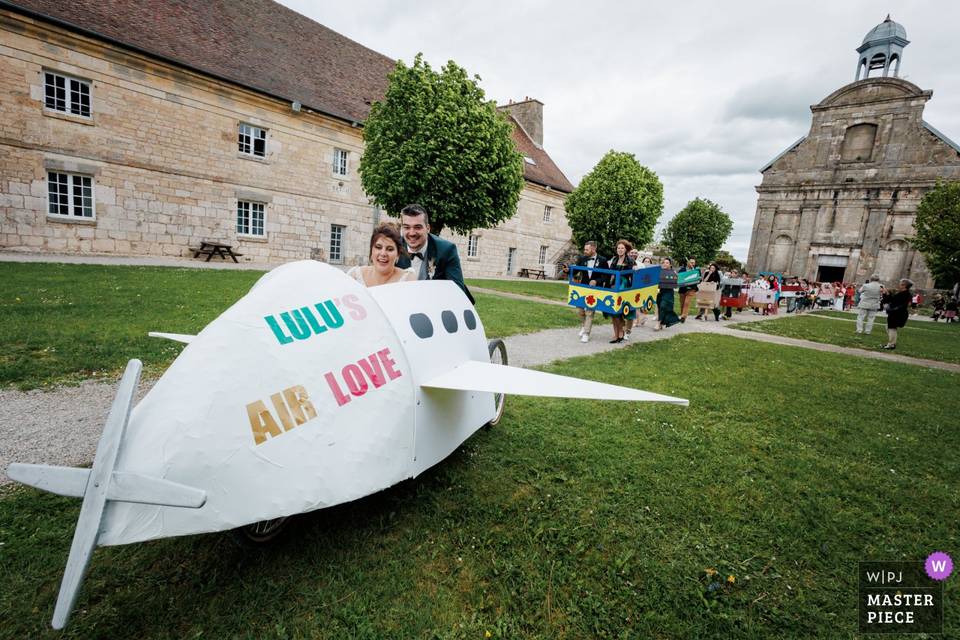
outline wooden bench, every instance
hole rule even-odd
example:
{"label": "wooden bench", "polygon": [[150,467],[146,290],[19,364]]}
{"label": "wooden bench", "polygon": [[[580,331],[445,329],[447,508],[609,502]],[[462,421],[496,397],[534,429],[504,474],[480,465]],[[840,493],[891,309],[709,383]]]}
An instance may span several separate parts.
{"label": "wooden bench", "polygon": [[535,279],[540,279],[545,280],[546,278],[544,269],[532,268],[522,268],[519,273],[519,277],[527,277]]}
{"label": "wooden bench", "polygon": [[237,258],[244,254],[232,251],[232,245],[215,241],[208,241],[204,240],[199,247],[189,247],[194,253],[193,257],[196,258],[202,255],[207,255],[206,260],[208,263],[214,255],[218,255],[225,260],[229,257],[236,263],[238,263]]}

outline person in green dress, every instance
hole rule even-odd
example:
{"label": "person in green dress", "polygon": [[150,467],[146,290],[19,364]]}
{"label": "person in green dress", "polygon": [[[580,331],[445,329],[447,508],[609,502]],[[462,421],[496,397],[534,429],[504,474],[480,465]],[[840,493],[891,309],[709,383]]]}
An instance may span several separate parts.
{"label": "person in green dress", "polygon": [[677,274],[672,265],[672,261],[668,258],[661,259],[660,285],[657,297],[658,323],[654,330],[658,331],[670,326],[680,323],[680,319],[677,315],[674,308],[674,292],[677,287]]}

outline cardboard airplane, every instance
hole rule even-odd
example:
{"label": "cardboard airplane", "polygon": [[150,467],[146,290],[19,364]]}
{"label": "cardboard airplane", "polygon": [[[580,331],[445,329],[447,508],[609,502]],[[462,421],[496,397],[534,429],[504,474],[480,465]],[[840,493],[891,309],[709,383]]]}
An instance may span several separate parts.
{"label": "cardboard airplane", "polygon": [[282,265],[260,278],[251,291],[196,335],[154,334],[189,343],[142,400],[132,407],[142,364],[131,359],[120,382],[91,469],[13,463],[6,472],[11,479],[58,494],[84,499],[52,621],[57,630],[66,624],[94,547],[225,530],[324,508],[360,498],[416,476],[448,456],[475,431],[500,415],[503,394],[610,400],[655,401],[686,405],[686,400],[633,389],[492,363],[482,322],[458,286],[448,281],[407,282],[367,289],[337,269],[313,260]]}

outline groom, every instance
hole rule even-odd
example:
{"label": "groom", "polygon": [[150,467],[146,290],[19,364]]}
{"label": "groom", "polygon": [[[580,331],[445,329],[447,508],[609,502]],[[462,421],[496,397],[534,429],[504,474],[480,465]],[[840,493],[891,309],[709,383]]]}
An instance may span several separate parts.
{"label": "groom", "polygon": [[397,261],[396,266],[403,269],[412,267],[419,280],[451,280],[461,288],[473,305],[474,299],[464,283],[461,265],[456,245],[435,235],[430,234],[429,215],[421,205],[411,204],[401,210],[401,231],[409,257],[401,256]]}

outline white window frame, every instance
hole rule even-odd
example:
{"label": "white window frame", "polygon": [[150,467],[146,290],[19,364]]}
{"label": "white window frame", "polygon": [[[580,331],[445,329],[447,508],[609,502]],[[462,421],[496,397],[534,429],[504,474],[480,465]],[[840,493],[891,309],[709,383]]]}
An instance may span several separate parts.
{"label": "white window frame", "polygon": [[539,260],[538,264],[542,266],[546,264],[546,255],[549,247],[545,245],[541,245],[539,251]]}
{"label": "white window frame", "polygon": [[[92,105],[92,85],[91,81],[78,78],[47,69],[43,69],[44,79],[43,85],[44,91],[44,110],[85,119],[92,119],[93,114]],[[63,96],[61,101],[63,108],[58,108],[57,87],[56,83],[58,79],[63,81]],[[83,88],[85,88],[87,101],[86,108],[87,113],[83,113]],[[53,87],[53,107],[48,104],[49,95],[48,90]],[[53,80],[53,85],[48,81]]]}
{"label": "white window frame", "polygon": [[[239,236],[245,236],[255,238],[266,238],[266,203],[252,200],[238,200],[237,204],[236,223],[236,231]],[[256,216],[259,215],[260,221],[259,225],[256,224]]]}
{"label": "white window frame", "polygon": [[470,234],[468,238],[467,249],[467,258],[474,258],[478,257],[479,253],[479,236]]}
{"label": "white window frame", "polygon": [[349,170],[349,152],[346,150],[338,148],[334,148],[333,152],[332,169],[333,176],[344,177],[348,176]]}
{"label": "white window frame", "polygon": [[[258,158],[266,158],[267,136],[267,129],[243,122],[238,123],[238,152],[243,155]],[[261,139],[263,143],[263,154],[256,153],[256,142]]]}
{"label": "white window frame", "polygon": [[[76,220],[96,220],[95,184],[93,176],[62,171],[47,170],[47,215],[52,218]],[[51,211],[52,202],[50,189],[54,176],[58,176],[56,184],[61,185],[66,184],[66,194],[60,194],[58,188],[56,212]],[[60,200],[65,195],[66,199],[67,213],[61,213],[60,209],[63,204]],[[75,193],[79,182],[80,194]],[[58,177],[65,177],[67,181],[63,182]],[[75,200],[80,197],[79,207]],[[84,180],[89,181],[89,185],[84,185]],[[89,194],[83,194],[86,189]]]}
{"label": "white window frame", "polygon": [[346,230],[346,225],[331,224],[329,241],[328,245],[329,253],[329,262],[332,264],[342,264],[344,261],[344,253]]}
{"label": "white window frame", "polygon": [[543,215],[543,223],[550,223],[552,220],[552,215],[553,207],[549,205],[545,205]]}

